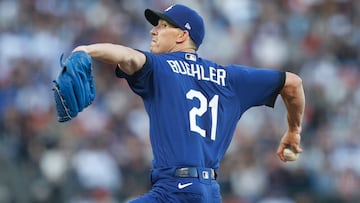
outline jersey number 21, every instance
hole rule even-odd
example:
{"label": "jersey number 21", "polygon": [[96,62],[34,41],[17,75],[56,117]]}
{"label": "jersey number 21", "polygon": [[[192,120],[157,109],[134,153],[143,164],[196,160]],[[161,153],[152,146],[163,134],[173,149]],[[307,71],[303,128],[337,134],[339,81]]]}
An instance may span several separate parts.
{"label": "jersey number 21", "polygon": [[201,117],[207,110],[208,112],[208,106],[211,113],[212,122],[211,127],[211,140],[215,141],[216,135],[217,126],[218,106],[218,100],[219,96],[218,95],[214,95],[209,102],[207,99],[201,92],[191,89],[186,95],[186,99],[192,100],[195,98],[199,100],[200,102],[200,106],[198,107],[193,107],[189,112],[190,126],[190,130],[194,132],[199,133],[202,137],[206,137],[206,130],[205,130],[198,126],[196,122],[196,118],[197,116]]}

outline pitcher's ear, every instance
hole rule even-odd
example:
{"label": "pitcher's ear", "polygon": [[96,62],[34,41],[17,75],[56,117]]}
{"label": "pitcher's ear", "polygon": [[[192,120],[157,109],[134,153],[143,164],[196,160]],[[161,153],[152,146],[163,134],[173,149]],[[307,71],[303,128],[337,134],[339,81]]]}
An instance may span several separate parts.
{"label": "pitcher's ear", "polygon": [[190,38],[189,32],[185,30],[181,30],[181,32],[179,34],[178,42],[183,42],[188,38]]}

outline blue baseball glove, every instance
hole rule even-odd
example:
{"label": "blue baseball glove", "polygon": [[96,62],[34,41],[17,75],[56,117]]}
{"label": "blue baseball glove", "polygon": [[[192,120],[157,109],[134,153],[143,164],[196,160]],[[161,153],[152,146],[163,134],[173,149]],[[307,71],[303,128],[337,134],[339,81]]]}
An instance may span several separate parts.
{"label": "blue baseball glove", "polygon": [[64,122],[68,121],[77,116],[78,113],[91,104],[94,99],[96,94],[96,90],[92,73],[91,61],[91,57],[85,52],[79,51],[81,52],[73,52],[63,63],[63,54],[61,55],[60,60],[60,65],[62,69],[56,80],[53,81],[54,86],[53,89],[57,112],[59,122]]}

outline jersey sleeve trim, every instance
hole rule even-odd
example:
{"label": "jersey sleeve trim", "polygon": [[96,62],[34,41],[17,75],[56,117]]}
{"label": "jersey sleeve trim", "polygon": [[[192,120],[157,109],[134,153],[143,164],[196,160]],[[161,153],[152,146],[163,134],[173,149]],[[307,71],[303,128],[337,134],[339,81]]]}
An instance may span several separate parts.
{"label": "jersey sleeve trim", "polygon": [[270,96],[267,103],[265,104],[266,106],[274,108],[277,97],[284,86],[285,84],[286,77],[286,73],[282,71],[283,72],[279,72],[279,81],[278,86],[274,91],[272,95],[270,95]]}

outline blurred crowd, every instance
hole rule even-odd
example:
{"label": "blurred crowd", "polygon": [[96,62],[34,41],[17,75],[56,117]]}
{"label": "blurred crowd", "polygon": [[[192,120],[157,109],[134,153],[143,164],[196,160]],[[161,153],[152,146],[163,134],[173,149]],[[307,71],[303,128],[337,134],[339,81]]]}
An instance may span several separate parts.
{"label": "blurred crowd", "polygon": [[152,156],[148,135],[148,119],[141,100],[129,88],[125,80],[115,78],[114,66],[92,61],[97,92],[96,101],[70,122],[60,124],[57,120],[52,89],[52,81],[60,71],[59,58],[63,52],[67,56],[76,45],[100,42],[116,43],[148,51],[151,25],[145,21],[143,14],[145,8],[162,10],[174,3],[183,3],[197,10],[205,19],[206,31],[204,42],[199,51],[201,56],[225,65],[234,63],[256,67],[270,68],[294,72],[302,77],[307,101],[302,134],[302,146],[304,151],[297,162],[283,163],[275,156],[279,140],[286,129],[286,112],[279,98],[274,108],[256,107],[246,112],[238,124],[233,141],[221,164],[218,180],[220,184],[224,203],[325,203],[360,202],[360,83],[359,56],[360,46],[360,1],[352,0],[142,0],[0,0],[0,203],[121,203],[146,192],[150,189],[149,178]]}

